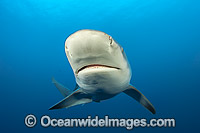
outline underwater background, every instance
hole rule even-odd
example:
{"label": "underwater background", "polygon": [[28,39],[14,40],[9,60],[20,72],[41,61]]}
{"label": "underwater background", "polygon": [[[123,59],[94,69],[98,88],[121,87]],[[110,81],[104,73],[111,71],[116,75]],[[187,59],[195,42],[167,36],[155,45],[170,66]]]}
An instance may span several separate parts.
{"label": "underwater background", "polygon": [[[97,115],[101,118],[107,115],[112,118],[176,118],[176,128],[146,128],[136,128],[130,131],[142,133],[147,132],[161,133],[168,132],[174,133],[177,132],[199,132],[200,120],[200,39],[200,0],[194,0],[111,0],[0,0],[0,101],[0,132],[88,132],[124,132],[129,131],[124,128],[54,128],[50,127],[46,128],[41,127],[39,123],[33,128],[26,127],[24,123],[24,118],[29,114],[34,114],[38,119],[44,115],[48,115],[52,118],[86,118],[89,114],[93,117]],[[93,29],[103,31],[110,35],[124,48],[132,69],[132,76],[131,83],[139,89],[152,103],[155,106],[157,114],[153,115],[134,100],[124,94],[120,94],[114,98],[98,103],[90,103],[83,106],[76,106],[66,109],[48,111],[49,107],[60,101],[63,97],[52,83],[51,78],[54,77],[59,82],[63,84],[70,89],[74,89],[76,84],[72,70],[65,55],[64,48],[65,39],[72,33],[81,29]]]}

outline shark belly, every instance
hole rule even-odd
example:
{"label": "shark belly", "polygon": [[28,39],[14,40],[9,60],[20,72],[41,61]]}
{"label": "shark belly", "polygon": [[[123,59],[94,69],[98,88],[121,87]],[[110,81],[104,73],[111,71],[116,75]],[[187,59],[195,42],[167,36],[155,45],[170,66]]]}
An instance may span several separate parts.
{"label": "shark belly", "polygon": [[93,101],[99,101],[111,98],[112,97],[123,91],[129,85],[130,74],[126,71],[119,70],[111,68],[98,68],[96,69],[90,70],[86,70],[82,72],[80,72],[78,77],[76,77],[77,84],[78,84],[81,89],[92,97]]}

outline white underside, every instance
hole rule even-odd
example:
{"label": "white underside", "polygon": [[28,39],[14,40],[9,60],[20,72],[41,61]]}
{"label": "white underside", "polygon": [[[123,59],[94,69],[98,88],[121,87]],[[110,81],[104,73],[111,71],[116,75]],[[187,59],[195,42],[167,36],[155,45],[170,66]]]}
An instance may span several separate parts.
{"label": "white underside", "polygon": [[78,73],[78,76],[76,77],[77,83],[86,93],[89,93],[94,94],[100,92],[100,94],[104,93],[110,95],[114,95],[124,91],[129,84],[130,78],[128,71],[126,71],[119,69],[106,67],[100,66],[92,66],[94,67],[90,67],[86,68]]}

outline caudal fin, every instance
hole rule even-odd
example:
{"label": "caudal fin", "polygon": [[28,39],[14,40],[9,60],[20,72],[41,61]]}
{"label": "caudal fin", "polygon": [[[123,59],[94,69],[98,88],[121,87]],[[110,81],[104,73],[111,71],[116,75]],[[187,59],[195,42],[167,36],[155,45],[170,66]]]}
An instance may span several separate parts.
{"label": "caudal fin", "polygon": [[54,77],[52,77],[52,82],[60,92],[64,97],[66,97],[72,93],[72,91],[68,89],[58,82],[56,81]]}

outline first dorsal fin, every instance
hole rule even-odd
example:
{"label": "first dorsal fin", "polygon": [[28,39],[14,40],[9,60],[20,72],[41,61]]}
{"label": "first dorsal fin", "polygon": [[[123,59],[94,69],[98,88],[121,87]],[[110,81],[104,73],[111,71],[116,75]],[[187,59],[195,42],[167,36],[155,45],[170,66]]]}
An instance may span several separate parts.
{"label": "first dorsal fin", "polygon": [[71,95],[72,91],[68,89],[58,82],[53,78],[52,79],[52,84],[53,82],[56,87],[64,97],[67,97],[70,93]]}

